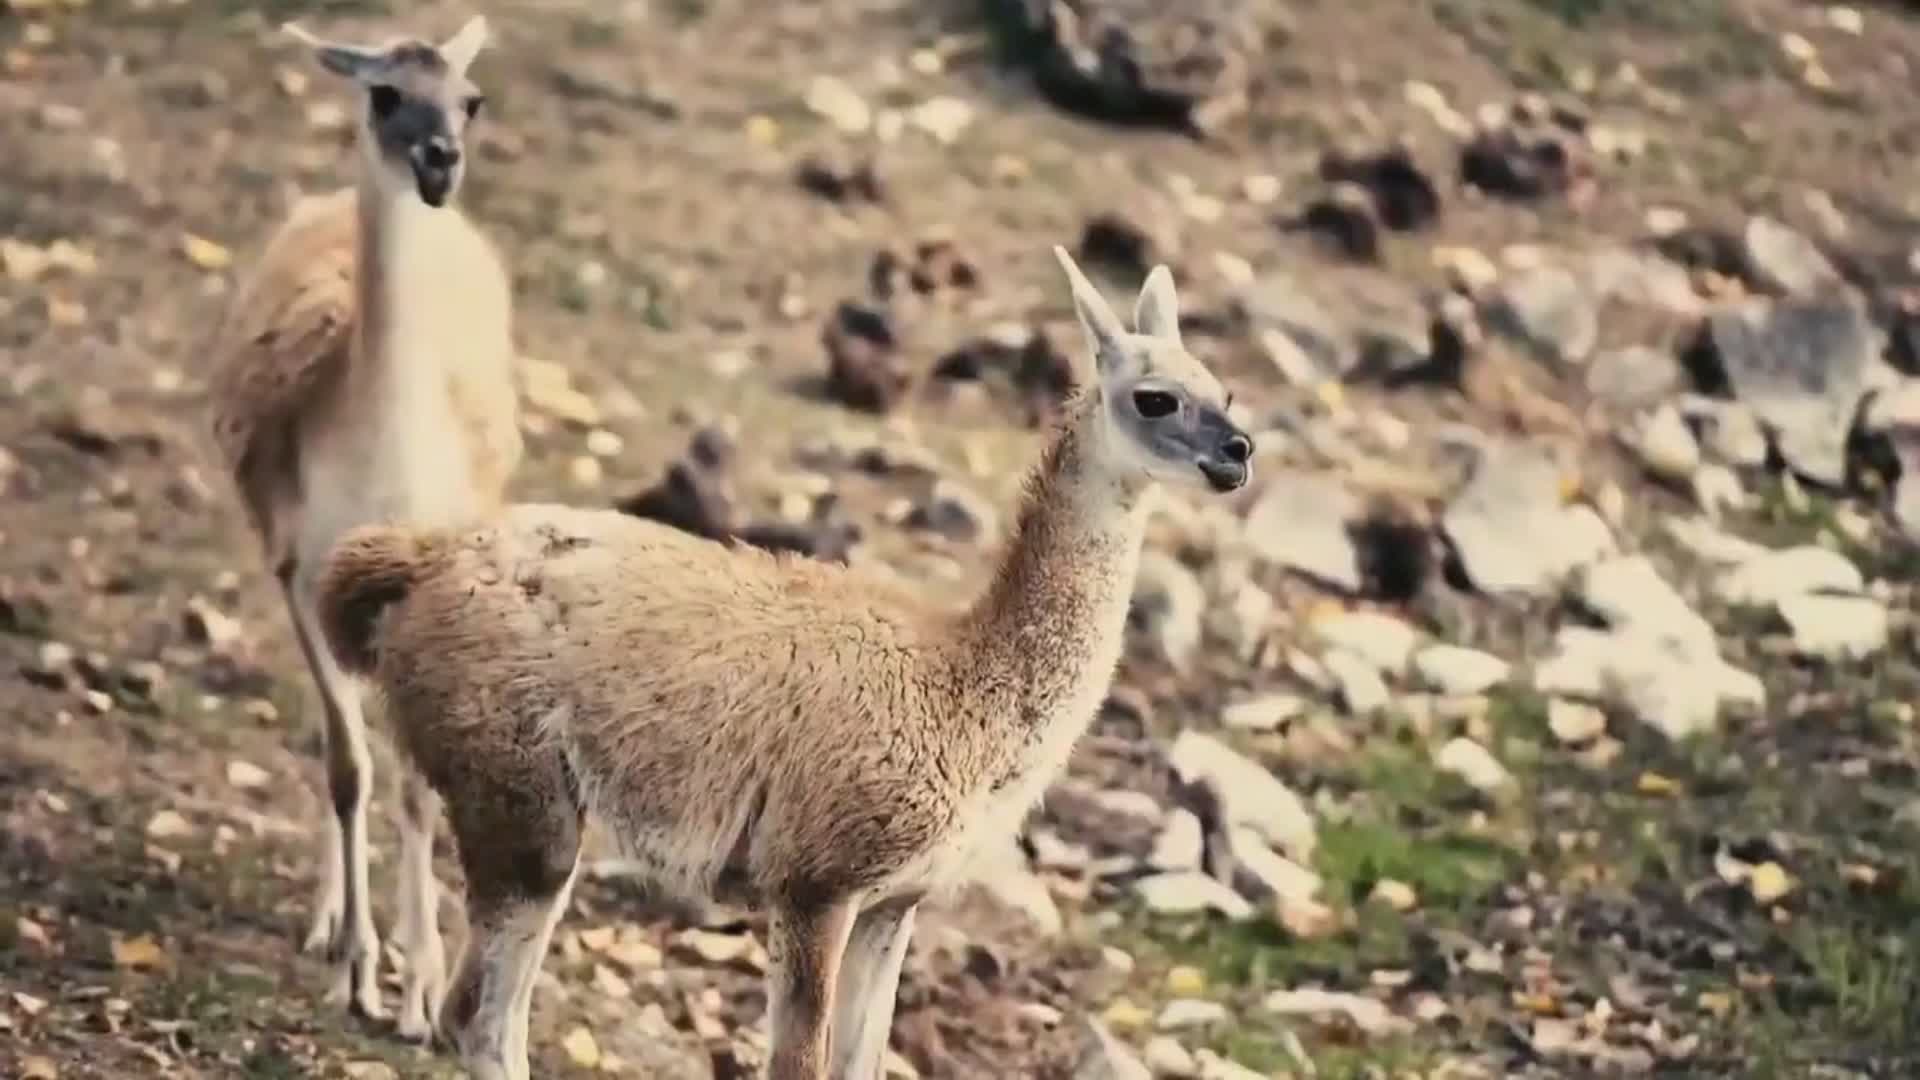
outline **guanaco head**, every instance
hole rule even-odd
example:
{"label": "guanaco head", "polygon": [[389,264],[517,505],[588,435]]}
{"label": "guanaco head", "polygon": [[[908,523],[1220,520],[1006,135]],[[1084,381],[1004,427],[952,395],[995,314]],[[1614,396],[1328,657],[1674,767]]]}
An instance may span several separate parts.
{"label": "guanaco head", "polygon": [[1063,247],[1053,249],[1069,280],[1077,314],[1086,333],[1093,360],[1093,378],[1081,378],[1094,396],[1097,414],[1107,436],[1102,443],[1118,455],[1125,467],[1136,469],[1154,479],[1176,484],[1205,485],[1219,493],[1245,486],[1251,473],[1252,439],[1227,417],[1228,396],[1220,382],[1183,347],[1178,328],[1178,303],[1171,272],[1158,265],[1148,275],[1134,309],[1134,330],[1129,333]]}
{"label": "guanaco head", "polygon": [[293,23],[283,29],[312,49],[322,68],[356,82],[365,91],[360,123],[360,143],[375,176],[393,191],[416,190],[424,203],[439,208],[452,197],[463,175],[463,136],[478,115],[485,98],[465,74],[488,36],[485,17],[476,15],[438,47],[412,38],[373,48],[320,40]]}

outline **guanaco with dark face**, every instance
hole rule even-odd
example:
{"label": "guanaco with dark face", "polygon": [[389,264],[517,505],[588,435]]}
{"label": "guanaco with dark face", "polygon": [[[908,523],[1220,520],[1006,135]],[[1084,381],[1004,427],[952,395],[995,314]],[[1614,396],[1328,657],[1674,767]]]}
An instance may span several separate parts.
{"label": "guanaco with dark face", "polygon": [[[339,971],[332,995],[371,1017],[384,1013],[377,981],[379,946],[368,897],[367,809],[373,780],[358,689],[327,648],[320,629],[316,591],[325,554],[343,532],[374,521],[455,527],[500,510],[508,478],[520,456],[507,278],[492,246],[452,204],[466,172],[466,140],[483,98],[466,73],[488,36],[485,20],[477,16],[439,46],[408,38],[378,48],[326,41],[289,26],[325,69],[357,87],[359,181],[346,189],[300,200],[236,291],[215,335],[212,432],[281,589],[322,703],[330,817],[307,947],[326,950]],[[410,1038],[427,1039],[445,983],[444,949],[437,924],[431,845],[440,806],[430,786],[411,776],[403,782],[397,934],[408,964],[398,1030]]]}

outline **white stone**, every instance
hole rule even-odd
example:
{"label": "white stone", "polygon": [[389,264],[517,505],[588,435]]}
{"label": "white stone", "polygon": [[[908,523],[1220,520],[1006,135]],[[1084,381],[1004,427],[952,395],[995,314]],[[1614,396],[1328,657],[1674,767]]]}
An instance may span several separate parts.
{"label": "white stone", "polygon": [[1479,650],[1448,644],[1435,644],[1421,650],[1413,658],[1414,668],[1425,685],[1440,693],[1452,696],[1465,696],[1483,693],[1506,680],[1511,670],[1511,665],[1501,658]]}
{"label": "white stone", "polygon": [[1050,936],[1059,933],[1063,925],[1060,912],[1044,882],[1031,872],[1015,837],[1009,833],[1002,841],[986,843],[976,855],[970,869],[969,883],[1009,910],[1025,916],[1037,930]]}
{"label": "white stone", "polygon": [[1260,733],[1276,731],[1288,721],[1300,715],[1305,711],[1307,704],[1303,698],[1293,694],[1274,693],[1230,703],[1222,711],[1221,724],[1228,729]]}
{"label": "white stone", "polygon": [[1204,849],[1203,827],[1198,817],[1186,808],[1176,808],[1169,812],[1148,857],[1148,865],[1156,870],[1166,872],[1199,870]]}
{"label": "white stone", "polygon": [[1243,825],[1256,831],[1277,849],[1297,860],[1310,862],[1316,842],[1315,823],[1304,802],[1266,768],[1213,737],[1189,730],[1181,733],[1169,752],[1169,765],[1184,783],[1204,782],[1218,799],[1226,825]]}
{"label": "white stone", "polygon": [[1738,566],[1716,582],[1716,593],[1727,603],[1760,607],[1775,606],[1787,597],[1816,592],[1858,593],[1864,589],[1864,579],[1858,568],[1844,556],[1830,549],[1816,545],[1800,546],[1769,551]]}
{"label": "white stone", "polygon": [[1512,774],[1484,747],[1470,738],[1459,736],[1447,742],[1435,756],[1436,768],[1457,775],[1475,789],[1485,792],[1497,792],[1508,788],[1515,782]]}
{"label": "white stone", "polygon": [[1274,991],[1265,999],[1264,1006],[1267,1011],[1284,1016],[1302,1015],[1318,1018],[1333,1016],[1346,1017],[1365,1034],[1383,1034],[1405,1029],[1409,1024],[1404,1020],[1393,1015],[1386,1005],[1374,999],[1355,994],[1312,989]]}
{"label": "white stone", "polygon": [[1699,445],[1680,412],[1672,403],[1666,403],[1641,418],[1625,432],[1624,440],[1651,474],[1662,479],[1687,481],[1701,465],[1701,453]]}
{"label": "white stone", "polygon": [[1229,831],[1228,841],[1229,851],[1238,867],[1239,884],[1252,895],[1276,898],[1286,904],[1306,903],[1315,899],[1323,883],[1319,875],[1272,850],[1263,837],[1251,829],[1236,827]]}
{"label": "white stone", "polygon": [[1791,629],[1797,651],[1804,655],[1830,659],[1861,659],[1880,651],[1887,646],[1889,627],[1888,610],[1879,601],[1868,597],[1820,594],[1803,594],[1781,598],[1778,602],[1778,610]]}
{"label": "white stone", "polygon": [[1377,668],[1358,655],[1341,648],[1334,648],[1322,655],[1319,661],[1332,676],[1337,684],[1342,705],[1351,715],[1364,716],[1377,712],[1390,704],[1391,695]]}
{"label": "white stone", "polygon": [[1143,1049],[1143,1060],[1154,1076],[1174,1080],[1188,1080],[1198,1075],[1198,1066],[1193,1056],[1173,1037],[1161,1035],[1149,1040]]}
{"label": "white stone", "polygon": [[1394,675],[1404,671],[1411,653],[1418,641],[1419,633],[1406,622],[1391,615],[1373,611],[1344,611],[1314,620],[1312,628],[1324,644],[1347,651],[1359,657],[1383,674]]}
{"label": "white stone", "polygon": [[1606,730],[1606,718],[1602,710],[1592,705],[1556,698],[1548,703],[1548,725],[1552,733],[1561,743],[1572,745],[1587,743],[1603,735]]}
{"label": "white stone", "polygon": [[1212,878],[1198,872],[1179,872],[1139,878],[1134,884],[1134,890],[1149,910],[1163,914],[1192,914],[1213,910],[1235,921],[1250,918],[1254,912],[1252,905],[1231,889]]}
{"label": "white stone", "polygon": [[1185,998],[1169,1001],[1156,1018],[1155,1025],[1158,1030],[1165,1032],[1204,1027],[1220,1024],[1230,1019],[1230,1015],[1225,1006],[1217,1002],[1200,999]]}

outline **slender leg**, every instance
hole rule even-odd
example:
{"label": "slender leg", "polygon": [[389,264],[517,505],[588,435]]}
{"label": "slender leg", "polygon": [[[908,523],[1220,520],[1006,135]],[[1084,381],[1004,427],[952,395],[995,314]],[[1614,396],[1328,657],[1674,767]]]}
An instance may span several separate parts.
{"label": "slender leg", "polygon": [[[566,912],[578,875],[578,864],[547,911],[545,920],[538,933],[537,938],[523,956],[518,988],[513,1005],[513,1014],[507,1031],[511,1055],[509,1059],[521,1062],[524,1067],[529,1057],[529,1035],[531,1003],[543,962],[550,946],[552,935]],[[517,1080],[529,1080],[527,1073],[522,1072]]]}
{"label": "slender leg", "polygon": [[328,949],[328,957],[338,968],[331,998],[346,1001],[351,1009],[373,1019],[385,1015],[377,982],[379,942],[372,918],[368,885],[367,809],[371,794],[372,766],[357,687],[339,668],[325,647],[307,583],[299,578],[286,590],[296,634],[320,692],[326,726],[325,750],[327,772],[342,867],[341,881],[342,915]]}
{"label": "slender leg", "polygon": [[397,1031],[404,1038],[423,1043],[431,1040],[433,1025],[446,987],[445,950],[438,922],[438,886],[433,871],[434,832],[440,808],[440,798],[417,771],[404,767],[400,803],[400,861],[396,903],[398,914],[396,930],[407,967]]}
{"label": "slender leg", "polygon": [[861,912],[854,923],[836,991],[832,1026],[833,1080],[880,1080],[891,1027],[901,970],[913,930],[918,899],[885,900]]}
{"label": "slender leg", "polygon": [[527,1023],[533,991],[552,934],[566,907],[579,871],[582,818],[568,777],[557,756],[543,761],[517,760],[517,748],[504,760],[484,757],[484,748],[461,765],[462,774],[445,789],[467,887],[469,936],[440,1014],[439,1026],[475,1080],[529,1080]]}
{"label": "slender leg", "polygon": [[830,1019],[835,987],[857,908],[856,898],[843,898],[829,903],[781,904],[772,909],[769,926],[771,965],[768,981],[769,1032],[771,1041],[768,1080],[826,1080],[832,1035]]}
{"label": "slender leg", "polygon": [[[322,810],[319,826],[322,848],[319,871],[316,878],[310,928],[302,946],[303,951],[317,954],[328,949],[339,934],[345,910],[344,897],[345,869],[340,830],[329,793]],[[317,707],[310,709],[309,715],[320,716],[324,711],[324,705],[316,683],[307,686],[307,695]],[[326,721],[321,720],[323,745]]]}

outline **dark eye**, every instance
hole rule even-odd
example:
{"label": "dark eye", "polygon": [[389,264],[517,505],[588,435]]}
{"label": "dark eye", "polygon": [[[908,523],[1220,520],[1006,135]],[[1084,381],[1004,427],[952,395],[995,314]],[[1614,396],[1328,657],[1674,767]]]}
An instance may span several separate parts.
{"label": "dark eye", "polygon": [[369,98],[372,115],[377,119],[386,119],[399,107],[401,100],[401,93],[393,87],[385,85],[375,85],[369,89]]}
{"label": "dark eye", "polygon": [[1158,390],[1136,390],[1133,395],[1134,406],[1140,415],[1148,419],[1159,419],[1173,414],[1178,408],[1178,400],[1173,394]]}
{"label": "dark eye", "polygon": [[486,100],[484,96],[476,94],[465,99],[463,107],[469,122],[476,120],[481,112]]}

